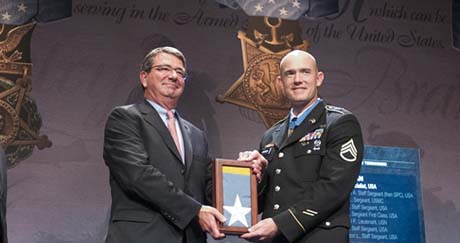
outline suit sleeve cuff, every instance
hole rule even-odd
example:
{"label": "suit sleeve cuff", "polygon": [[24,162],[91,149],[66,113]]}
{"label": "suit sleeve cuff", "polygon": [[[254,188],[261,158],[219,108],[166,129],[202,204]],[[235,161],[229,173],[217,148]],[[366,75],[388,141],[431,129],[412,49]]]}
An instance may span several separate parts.
{"label": "suit sleeve cuff", "polygon": [[305,228],[297,218],[291,209],[289,209],[273,217],[273,219],[279,230],[282,235],[290,242],[292,242],[307,232]]}
{"label": "suit sleeve cuff", "polygon": [[169,220],[179,228],[183,230],[184,229],[186,228],[195,217],[198,217],[199,210],[201,209],[202,205],[198,202],[194,201],[195,203],[189,205],[186,209],[182,210],[181,210],[180,214],[176,214],[177,218],[171,215],[164,212],[163,211],[162,215]]}

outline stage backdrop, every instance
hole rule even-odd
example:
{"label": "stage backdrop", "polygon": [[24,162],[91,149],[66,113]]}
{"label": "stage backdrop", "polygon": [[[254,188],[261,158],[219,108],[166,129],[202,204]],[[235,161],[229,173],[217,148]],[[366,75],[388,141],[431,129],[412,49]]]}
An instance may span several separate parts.
{"label": "stage backdrop", "polygon": [[[182,50],[188,59],[190,74],[179,110],[181,114],[206,132],[214,155],[226,158],[236,158],[238,151],[257,148],[261,136],[266,128],[258,111],[230,103],[218,103],[215,97],[225,94],[244,72],[242,48],[238,33],[250,27],[247,15],[242,11],[222,6],[211,0],[167,1],[127,0],[73,0],[72,18],[36,25],[31,37],[32,85],[31,98],[35,100],[42,120],[41,132],[47,135],[53,144],[50,148],[34,151],[32,155],[8,171],[8,232],[11,243],[99,243],[103,241],[109,210],[110,200],[107,169],[102,158],[103,128],[107,115],[114,106],[142,100],[138,78],[139,63],[147,50],[169,44]],[[301,18],[299,22],[302,40],[308,40],[310,52],[315,55],[326,78],[320,93],[329,103],[345,107],[356,114],[361,123],[367,145],[420,148],[420,167],[426,238],[427,242],[457,242],[460,237],[460,192],[457,187],[460,176],[460,91],[459,76],[460,50],[452,48],[452,2],[448,0],[433,1],[425,0],[361,0],[357,1],[341,0],[337,14],[320,19]],[[222,243],[241,242],[237,237],[227,237]]]}

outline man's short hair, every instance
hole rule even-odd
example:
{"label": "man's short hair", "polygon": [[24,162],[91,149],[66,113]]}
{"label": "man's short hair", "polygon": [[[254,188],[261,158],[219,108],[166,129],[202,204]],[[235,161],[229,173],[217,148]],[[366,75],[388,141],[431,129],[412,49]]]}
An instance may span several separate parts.
{"label": "man's short hair", "polygon": [[153,64],[153,60],[155,56],[161,53],[165,53],[170,54],[175,56],[181,60],[184,66],[185,69],[186,67],[186,60],[184,55],[177,49],[173,47],[167,46],[163,47],[159,47],[152,50],[145,56],[141,65],[141,71],[144,71],[148,73],[152,68]]}

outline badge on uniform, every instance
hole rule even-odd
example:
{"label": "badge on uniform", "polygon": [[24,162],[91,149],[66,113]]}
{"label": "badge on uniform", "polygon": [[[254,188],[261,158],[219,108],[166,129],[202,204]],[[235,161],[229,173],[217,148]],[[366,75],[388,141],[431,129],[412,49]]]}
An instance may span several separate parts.
{"label": "badge on uniform", "polygon": [[320,150],[321,140],[317,139],[319,140],[315,140],[314,143],[313,151],[314,150]]}
{"label": "badge on uniform", "polygon": [[272,149],[275,145],[272,143],[265,145],[262,151],[261,152],[262,155],[270,154]]}
{"label": "badge on uniform", "polygon": [[353,139],[351,139],[345,143],[341,146],[340,155],[341,158],[346,161],[351,162],[355,162],[357,159],[357,150],[355,145]]}

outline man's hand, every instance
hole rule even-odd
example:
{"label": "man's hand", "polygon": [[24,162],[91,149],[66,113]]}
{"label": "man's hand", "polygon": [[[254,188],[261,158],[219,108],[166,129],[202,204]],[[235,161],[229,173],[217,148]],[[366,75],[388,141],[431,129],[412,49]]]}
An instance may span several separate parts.
{"label": "man's hand", "polygon": [[274,237],[279,233],[278,228],[272,218],[268,218],[259,222],[255,225],[248,229],[249,233],[246,233],[240,236],[242,238],[252,242],[264,241],[264,240],[273,238]]}
{"label": "man's hand", "polygon": [[243,161],[251,162],[252,164],[252,170],[255,175],[259,183],[262,177],[262,172],[264,168],[268,165],[268,161],[256,150],[252,150],[254,151],[250,151],[240,152],[239,155],[238,160]]}
{"label": "man's hand", "polygon": [[216,222],[216,219],[220,222],[222,223],[226,221],[225,217],[216,209],[212,207],[203,205],[200,210],[198,214],[199,222],[201,227],[203,231],[207,232],[215,239],[220,239],[225,237],[225,234],[221,233],[218,228],[218,226]]}

